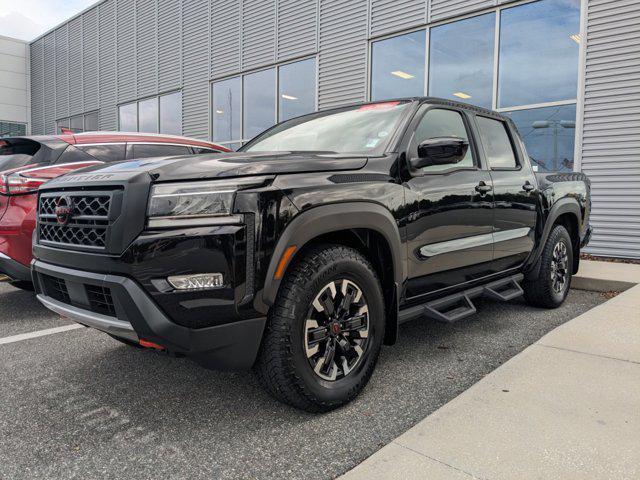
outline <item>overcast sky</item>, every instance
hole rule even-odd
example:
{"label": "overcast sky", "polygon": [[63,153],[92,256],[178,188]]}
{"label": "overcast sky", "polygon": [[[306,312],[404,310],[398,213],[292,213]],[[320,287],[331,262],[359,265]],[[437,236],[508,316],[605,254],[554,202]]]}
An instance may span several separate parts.
{"label": "overcast sky", "polygon": [[96,2],[98,0],[0,0],[0,35],[17,38],[24,40],[31,40],[59,24],[70,17]]}

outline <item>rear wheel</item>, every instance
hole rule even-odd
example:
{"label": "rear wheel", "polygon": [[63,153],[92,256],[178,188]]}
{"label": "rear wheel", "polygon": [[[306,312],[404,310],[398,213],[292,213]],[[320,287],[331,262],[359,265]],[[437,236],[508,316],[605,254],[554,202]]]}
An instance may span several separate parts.
{"label": "rear wheel", "polygon": [[326,245],[308,252],[286,275],[275,303],[270,313],[267,328],[255,369],[260,381],[269,393],[277,399],[292,406],[311,412],[327,411],[340,406],[355,398],[368,382],[377,361],[384,334],[384,308],[382,290],[373,267],[357,250],[338,245]]}
{"label": "rear wheel", "polygon": [[548,308],[557,308],[563,303],[568,293],[571,284],[573,267],[573,250],[571,238],[565,227],[561,225],[556,225],[549,235],[540,259],[540,270],[537,279],[527,281],[524,285],[525,299],[530,305]]}

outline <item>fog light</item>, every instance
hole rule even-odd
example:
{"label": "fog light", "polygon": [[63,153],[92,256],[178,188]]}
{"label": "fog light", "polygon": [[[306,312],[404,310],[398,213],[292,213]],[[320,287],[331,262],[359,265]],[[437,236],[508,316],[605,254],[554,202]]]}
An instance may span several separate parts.
{"label": "fog light", "polygon": [[176,290],[188,290],[205,289],[218,288],[223,286],[223,275],[219,273],[209,273],[207,274],[188,275],[178,276],[172,276],[167,278],[167,280]]}

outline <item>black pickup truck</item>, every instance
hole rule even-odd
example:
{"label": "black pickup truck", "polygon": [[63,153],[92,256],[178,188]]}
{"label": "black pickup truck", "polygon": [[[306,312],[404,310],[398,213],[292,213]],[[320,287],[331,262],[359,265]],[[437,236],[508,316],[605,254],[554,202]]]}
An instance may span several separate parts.
{"label": "black pickup truck", "polygon": [[57,179],[41,187],[34,248],[33,277],[40,302],[52,310],[133,346],[153,348],[192,359],[206,367],[221,369],[255,369],[262,384],[277,399],[307,411],[327,411],[354,399],[371,377],[382,345],[396,342],[399,323],[419,317],[452,323],[476,312],[472,299],[481,296],[507,301],[523,294],[531,305],[553,308],[563,303],[579,261],[579,251],[590,239],[590,194],[588,178],[581,174],[537,174],[532,170],[524,145],[511,121],[498,113],[435,98],[414,98],[351,106],[307,115],[274,126],[234,153],[130,161],[89,169]]}

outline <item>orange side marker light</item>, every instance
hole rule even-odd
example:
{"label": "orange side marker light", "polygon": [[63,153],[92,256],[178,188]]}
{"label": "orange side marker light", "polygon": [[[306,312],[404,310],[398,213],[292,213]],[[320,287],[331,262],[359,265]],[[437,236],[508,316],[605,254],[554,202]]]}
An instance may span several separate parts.
{"label": "orange side marker light", "polygon": [[278,264],[278,266],[274,275],[274,279],[281,280],[284,274],[286,267],[293,255],[297,248],[296,244],[288,247],[283,254]]}

